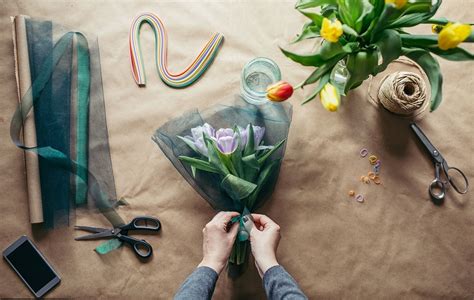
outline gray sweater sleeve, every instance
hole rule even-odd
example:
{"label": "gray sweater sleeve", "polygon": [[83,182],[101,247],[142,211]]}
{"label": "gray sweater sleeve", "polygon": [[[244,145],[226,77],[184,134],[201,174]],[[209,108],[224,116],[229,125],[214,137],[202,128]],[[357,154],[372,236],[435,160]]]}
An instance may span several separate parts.
{"label": "gray sweater sleeve", "polygon": [[298,286],[296,282],[288,272],[281,266],[277,265],[272,267],[265,272],[263,279],[263,283],[268,300],[278,300],[282,299],[287,300],[295,300],[308,299]]}
{"label": "gray sweater sleeve", "polygon": [[218,276],[216,271],[208,267],[202,266],[195,269],[193,273],[188,276],[179,289],[174,298],[176,300],[181,300],[194,299],[198,300],[205,299],[207,300],[212,298]]}

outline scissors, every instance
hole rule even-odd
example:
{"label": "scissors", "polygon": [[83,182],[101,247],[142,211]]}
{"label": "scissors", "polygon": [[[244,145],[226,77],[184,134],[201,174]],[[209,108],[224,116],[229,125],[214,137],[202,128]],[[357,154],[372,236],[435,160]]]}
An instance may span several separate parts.
{"label": "scissors", "polygon": [[101,228],[85,226],[75,226],[75,230],[82,230],[90,232],[93,232],[93,234],[77,237],[74,240],[88,240],[106,238],[116,238],[130,245],[134,251],[136,255],[142,258],[147,258],[151,256],[153,251],[152,246],[144,240],[141,240],[128,236],[129,231],[138,231],[136,230],[158,232],[161,228],[161,223],[157,218],[146,216],[140,216],[135,218],[128,224],[122,225],[112,229]]}
{"label": "scissors", "polygon": [[[413,122],[410,126],[418,138],[430,154],[435,165],[435,177],[429,186],[429,193],[433,200],[439,202],[443,201],[448,187],[451,186],[455,189],[455,191],[461,194],[466,194],[469,187],[469,183],[467,178],[463,172],[458,168],[448,166],[447,162],[436,148],[432,144],[420,128]],[[445,180],[441,177],[444,176]]]}

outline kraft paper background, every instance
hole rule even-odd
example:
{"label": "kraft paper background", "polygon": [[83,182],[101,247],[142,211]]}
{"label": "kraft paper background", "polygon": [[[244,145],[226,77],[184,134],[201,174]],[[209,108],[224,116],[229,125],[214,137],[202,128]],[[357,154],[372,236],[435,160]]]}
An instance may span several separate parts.
{"label": "kraft paper background", "polygon": [[[281,67],[284,78],[296,85],[312,71],[285,58],[278,49],[298,33],[305,20],[293,7],[294,1],[56,1],[24,1],[0,0],[0,248],[4,249],[22,234],[31,236],[62,277],[62,282],[48,297],[156,298],[170,299],[183,281],[201,260],[201,229],[215,213],[208,204],[187,184],[150,138],[155,129],[171,118],[193,108],[205,108],[239,92],[240,72],[245,63],[256,56],[265,56],[275,60]],[[299,89],[292,99],[294,114],[286,153],[277,187],[271,200],[260,210],[281,225],[282,237],[278,253],[279,261],[294,277],[310,298],[401,299],[474,298],[474,190],[463,196],[450,191],[443,207],[433,206],[426,190],[434,175],[433,165],[408,128],[408,123],[377,109],[367,101],[367,83],[350,93],[340,111],[336,114],[325,111],[317,100],[304,106],[299,106],[305,94]],[[29,221],[24,154],[11,143],[9,135],[9,123],[17,102],[10,17],[19,14],[52,20],[67,27],[98,33],[99,39],[111,150],[118,197],[124,197],[131,205],[118,210],[126,221],[138,215],[152,215],[161,218],[163,229],[160,235],[144,237],[154,246],[154,258],[147,263],[140,263],[131,250],[125,247],[103,257],[92,251],[101,241],[77,242],[72,239],[79,233],[68,227],[46,232]],[[444,76],[444,100],[438,110],[418,123],[451,165],[460,167],[474,186],[474,86],[473,63],[455,63],[440,60]],[[226,40],[214,63],[204,76],[193,86],[180,90],[168,88],[159,79],[154,66],[152,30],[144,27],[142,44],[148,81],[146,88],[138,88],[131,77],[128,54],[128,30],[134,16],[145,11],[155,12],[168,29],[170,70],[182,70],[214,31],[223,32]],[[261,281],[251,261],[248,271],[235,282],[222,273],[217,285],[214,299],[263,299],[264,295]],[[0,264],[0,297],[31,297],[30,293],[6,263]],[[369,170],[369,164],[357,154],[363,146],[382,160],[382,186],[363,185],[358,178]],[[473,21],[474,1],[446,0],[437,15],[466,22]],[[109,226],[105,218],[91,212],[78,210],[72,224]],[[350,189],[364,194],[367,200],[361,205],[346,195]],[[426,26],[415,31],[430,30]]]}

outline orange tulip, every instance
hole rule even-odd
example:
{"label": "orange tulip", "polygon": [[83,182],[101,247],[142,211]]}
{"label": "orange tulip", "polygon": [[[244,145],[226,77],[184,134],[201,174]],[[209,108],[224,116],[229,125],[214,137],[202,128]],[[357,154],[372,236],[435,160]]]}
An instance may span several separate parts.
{"label": "orange tulip", "polygon": [[267,93],[267,98],[272,101],[279,102],[284,101],[291,97],[293,93],[293,87],[288,83],[284,81],[280,81],[268,86],[266,91]]}

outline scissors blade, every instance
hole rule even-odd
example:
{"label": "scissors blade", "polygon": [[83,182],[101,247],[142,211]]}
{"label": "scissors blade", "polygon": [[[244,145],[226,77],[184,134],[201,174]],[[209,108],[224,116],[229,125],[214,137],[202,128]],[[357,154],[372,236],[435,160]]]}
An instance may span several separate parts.
{"label": "scissors blade", "polygon": [[89,240],[105,238],[110,237],[114,237],[116,234],[112,231],[114,230],[107,230],[105,231],[93,234],[76,237],[75,240]]}
{"label": "scissors blade", "polygon": [[77,230],[81,230],[96,233],[98,233],[110,230],[110,229],[101,228],[88,226],[75,226],[73,227]]}
{"label": "scissors blade", "polygon": [[413,123],[410,126],[413,131],[418,138],[430,154],[434,160],[440,163],[443,163],[444,159],[442,157],[440,153],[433,145],[423,132],[418,126],[417,124]]}

